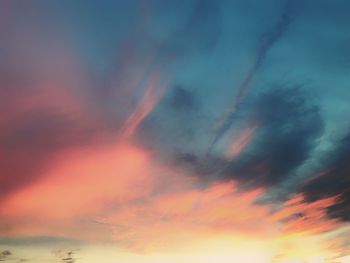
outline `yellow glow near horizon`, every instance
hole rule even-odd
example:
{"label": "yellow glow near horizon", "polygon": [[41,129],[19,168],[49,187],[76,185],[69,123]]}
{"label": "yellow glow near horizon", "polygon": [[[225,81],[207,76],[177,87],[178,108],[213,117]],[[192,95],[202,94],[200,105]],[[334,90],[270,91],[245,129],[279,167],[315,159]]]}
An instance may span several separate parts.
{"label": "yellow glow near horizon", "polygon": [[[124,250],[122,250],[115,245],[96,245],[86,245],[80,248],[76,255],[77,262],[82,263],[175,263],[218,263],[235,263],[233,262],[244,263],[328,263],[333,262],[346,263],[350,263],[350,257],[339,258],[334,261],[325,260],[329,257],[321,255],[302,256],[288,255],[283,259],[276,259],[276,251],[268,250],[264,247],[264,243],[252,242],[250,249],[245,242],[239,246],[230,246],[227,241],[205,242],[206,244],[195,246],[175,252],[175,250],[171,252],[158,253],[139,254]],[[17,258],[27,258],[33,260],[38,263],[57,262],[61,262],[51,254],[52,249],[48,246],[42,247],[15,246],[9,248]],[[5,248],[0,246],[0,250]]]}

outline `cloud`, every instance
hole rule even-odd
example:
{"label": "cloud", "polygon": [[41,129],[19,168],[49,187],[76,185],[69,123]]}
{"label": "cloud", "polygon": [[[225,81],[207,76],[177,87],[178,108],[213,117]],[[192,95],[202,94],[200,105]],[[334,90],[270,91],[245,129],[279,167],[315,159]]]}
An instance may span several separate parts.
{"label": "cloud", "polygon": [[[48,30],[47,23],[43,23],[44,16],[37,4],[30,7],[26,5],[16,5],[8,4],[9,15],[5,17],[4,28],[0,33],[9,32],[1,47],[2,59],[0,65],[0,163],[2,170],[0,177],[0,199],[3,200],[6,195],[40,179],[47,167],[49,162],[63,149],[83,145],[91,141],[96,134],[100,124],[98,118],[93,114],[94,110],[88,108],[88,104],[84,102],[85,98],[80,89],[85,83],[85,77],[79,60],[60,31],[55,26]],[[18,21],[16,14],[21,16],[22,12],[27,14],[28,21]]]}
{"label": "cloud", "polygon": [[[97,10],[94,3],[62,4],[63,9],[77,15],[73,20],[51,9],[51,3],[39,8],[39,2],[33,7],[21,5],[0,17],[3,40],[0,46],[1,59],[0,66],[0,237],[0,245],[27,246],[78,244],[112,242],[113,246],[136,253],[198,250],[202,253],[213,251],[225,255],[235,247],[235,253],[257,251],[267,251],[269,255],[279,251],[284,261],[296,255],[303,261],[321,253],[335,252],[334,243],[340,240],[338,233],[349,220],[350,194],[349,175],[350,133],[319,161],[319,170],[300,187],[294,195],[273,199],[271,189],[276,188],[305,177],[301,168],[323,147],[327,148],[328,133],[323,138],[324,121],[329,129],[339,129],[332,125],[343,118],[335,113],[348,106],[335,105],[338,100],[329,100],[326,94],[335,94],[333,89],[318,89],[316,95],[321,97],[320,109],[312,103],[314,97],[304,95],[303,87],[265,86],[265,92],[247,95],[255,80],[263,86],[266,80],[280,78],[283,66],[288,67],[291,56],[278,41],[287,42],[296,63],[300,64],[300,57],[310,58],[312,52],[303,52],[315,44],[307,45],[305,33],[317,28],[295,18],[293,0],[287,0],[281,14],[274,16],[276,2],[240,1],[236,3],[200,0],[177,3],[170,1],[152,1],[135,5],[131,3],[104,4]],[[336,61],[346,44],[333,45],[341,48],[321,56],[320,50],[330,49],[332,42],[347,42],[343,32],[331,32],[322,26],[318,33],[328,40],[317,45],[317,61]],[[235,97],[213,133],[209,127],[229,96],[229,81],[238,81],[243,78]],[[261,19],[272,26],[259,40],[252,55],[247,44],[259,29]],[[303,4],[302,12],[322,12],[311,19],[329,12],[322,0],[319,4]],[[293,33],[303,32],[300,42],[285,37],[293,19]],[[239,70],[246,66],[240,59],[254,58],[245,75]],[[63,252],[62,261],[74,262],[71,250]],[[268,66],[281,59],[279,51],[287,55],[280,67]],[[343,9],[335,25],[339,25],[348,19]],[[348,4],[342,4],[332,11],[332,17]],[[124,11],[116,17],[114,8]],[[164,81],[172,88],[165,91]],[[207,154],[208,146],[215,148]]]}
{"label": "cloud", "polygon": [[204,114],[202,102],[196,91],[185,85],[178,84],[170,87],[159,102],[155,110],[141,123],[136,137],[139,144],[152,149],[159,158],[169,159],[173,159],[174,152],[195,149],[199,147],[205,147],[205,144],[201,145],[203,139],[209,133],[205,131],[207,125]]}
{"label": "cloud", "polygon": [[77,261],[77,259],[75,255],[77,250],[69,250],[57,249],[52,251],[52,254],[62,262],[69,263],[73,263]]}
{"label": "cloud", "polygon": [[306,96],[299,87],[286,87],[276,86],[252,99],[242,107],[240,115],[241,121],[255,124],[242,129],[241,133],[233,138],[234,142],[228,147],[233,147],[232,152],[234,158],[228,158],[217,153],[205,156],[185,151],[178,151],[175,155],[175,161],[189,168],[204,180],[232,180],[240,182],[242,186],[251,187],[268,187],[277,185],[293,175],[296,170],[309,159],[323,132],[323,121],[317,106],[309,105]]}
{"label": "cloud", "polygon": [[276,87],[263,94],[257,98],[253,105],[253,119],[258,120],[261,124],[257,129],[256,134],[249,146],[250,147],[230,163],[224,173],[227,178],[236,179],[247,184],[271,186],[281,182],[291,175],[298,167],[308,160],[312,151],[316,144],[319,137],[323,132],[323,122],[317,107],[308,104],[305,99],[299,88],[288,88]]}
{"label": "cloud", "polygon": [[[39,22],[43,15],[42,10],[33,9],[38,13],[37,17],[30,22],[26,23],[19,21],[17,25],[13,16],[8,16],[8,27],[15,26],[1,48],[5,55],[0,64],[0,165],[2,169],[0,176],[0,199],[26,186],[41,180],[57,156],[68,149],[78,148],[89,145],[106,144],[117,140],[118,132],[122,129],[127,130],[127,134],[132,134],[144,119],[153,109],[160,99],[163,86],[159,88],[158,82],[161,74],[155,73],[158,69],[154,68],[148,73],[149,62],[153,59],[153,53],[138,57],[139,53],[133,54],[136,45],[130,47],[131,52],[126,52],[117,64],[118,68],[128,68],[118,73],[116,78],[110,77],[115,72],[108,72],[108,77],[101,82],[100,75],[90,72],[79,55],[73,52],[74,48],[71,42],[67,40],[67,36],[57,29],[47,32],[47,25]],[[105,86],[112,87],[112,91],[105,92]],[[26,8],[18,10],[13,6],[15,12],[23,12]],[[140,94],[145,94],[143,99],[139,99]],[[121,53],[127,49],[122,46]],[[30,12],[30,17],[35,16]]]}
{"label": "cloud", "polygon": [[121,129],[121,137],[128,138],[132,136],[135,132],[138,127],[143,121],[152,111],[155,107],[160,99],[164,91],[164,88],[160,86],[158,78],[159,73],[155,72],[150,76],[149,82],[146,86],[146,89],[144,94],[140,101],[136,107],[136,108],[130,115]]}
{"label": "cloud", "polygon": [[329,206],[328,209],[328,216],[346,221],[350,220],[349,214],[350,204],[350,182],[349,177],[350,167],[349,163],[350,149],[350,133],[347,133],[333,148],[331,151],[327,152],[327,157],[320,160],[319,167],[323,168],[317,175],[306,181],[304,185],[301,188],[301,192],[305,194],[307,200],[312,201],[327,197],[331,197],[336,198],[336,203]]}
{"label": "cloud", "polygon": [[[189,242],[195,235],[215,235],[216,230],[223,234],[228,228],[238,232],[252,233],[252,228],[258,231],[264,231],[264,224],[256,224],[256,214],[268,214],[269,208],[254,204],[254,200],[263,192],[259,189],[240,193],[234,183],[215,184],[199,187],[197,178],[185,175],[175,167],[168,167],[152,159],[150,153],[126,143],[121,143],[113,146],[84,148],[80,151],[76,151],[63,153],[56,163],[47,171],[44,178],[34,184],[24,187],[1,202],[1,225],[6,227],[0,231],[2,236],[53,236],[94,241],[118,241],[121,246],[137,250],[148,250],[160,242],[180,244],[177,234],[182,233]],[[238,211],[243,213],[239,216],[233,216]],[[149,235],[151,230],[160,234]],[[112,228],[113,235],[109,236]],[[227,209],[228,204],[232,209]]]}
{"label": "cloud", "polygon": [[8,257],[12,255],[11,251],[9,250],[5,250],[1,252],[0,253],[0,261],[6,261]]}
{"label": "cloud", "polygon": [[0,176],[1,189],[0,194],[2,196],[19,187],[35,181],[42,173],[46,168],[46,164],[56,153],[65,148],[81,145],[91,140],[96,131],[97,121],[88,117],[90,111],[86,111],[78,98],[72,88],[72,84],[61,80],[54,83],[43,81],[36,81],[27,85],[22,73],[17,73],[16,77],[12,76],[13,72],[6,76],[0,76],[0,82],[3,86],[0,90],[1,117],[0,120],[0,164],[2,168],[2,172]]}
{"label": "cloud", "polygon": [[312,234],[324,233],[326,232],[335,230],[339,225],[337,220],[332,220],[327,217],[327,208],[337,202],[335,197],[321,199],[313,202],[307,202],[305,196],[301,195],[295,195],[290,197],[284,202],[282,208],[280,209],[271,216],[272,221],[278,221],[283,222],[281,231],[291,234],[303,233]]}
{"label": "cloud", "polygon": [[241,103],[243,99],[248,91],[251,85],[251,83],[257,72],[262,66],[266,56],[270,49],[274,47],[277,43],[285,34],[292,19],[293,19],[294,11],[292,7],[292,1],[286,0],[282,14],[280,18],[273,28],[273,29],[266,31],[261,39],[254,62],[240,85],[236,96],[233,100],[232,106],[230,106],[229,110],[219,119],[215,125],[215,128],[213,136],[208,152],[210,152],[212,148],[222,137],[230,128],[232,124],[237,108]]}
{"label": "cloud", "polygon": [[[64,151],[40,181],[22,188],[13,195],[9,196],[1,203],[0,224],[6,227],[0,231],[2,236],[22,237],[55,236],[70,240],[81,240],[87,242],[112,242],[119,247],[135,253],[151,253],[184,250],[192,248],[203,253],[204,248],[213,246],[227,254],[226,247],[232,248],[232,243],[244,250],[253,246],[262,249],[269,254],[273,254],[277,251],[291,251],[301,256],[305,244],[309,242],[313,244],[308,255],[332,250],[324,246],[325,239],[318,236],[324,232],[334,230],[336,221],[327,219],[325,209],[334,202],[334,198],[327,198],[308,203],[300,196],[292,197],[277,208],[265,203],[258,203],[257,199],[267,192],[265,188],[258,188],[243,190],[240,184],[232,181],[206,182],[177,166],[170,166],[153,159],[153,153],[126,142],[121,142],[108,146],[95,146],[85,147],[80,150]],[[51,242],[49,238],[43,238],[40,242]],[[81,244],[77,243],[64,242],[64,244]],[[66,259],[74,257],[64,255]]]}
{"label": "cloud", "polygon": [[242,151],[246,148],[252,140],[253,137],[258,126],[257,123],[246,128],[236,136],[231,139],[231,142],[227,148],[225,155],[228,160],[233,160],[236,156],[240,155]]}
{"label": "cloud", "polygon": [[121,207],[100,220],[114,229],[114,238],[122,245],[139,252],[147,252],[167,250],[176,247],[183,247],[184,244],[191,244],[191,242],[197,242],[201,239],[205,239],[209,240],[229,232],[234,233],[239,236],[251,236],[252,240],[254,235],[263,234],[265,230],[264,224],[258,223],[256,215],[267,215],[269,208],[253,204],[254,200],[261,194],[262,190],[256,190],[249,192],[239,193],[236,187],[232,184],[216,184],[200,189],[193,188],[190,181],[180,189],[164,192],[164,191],[141,203],[130,203]]}
{"label": "cloud", "polygon": [[[59,156],[55,164],[46,171],[45,175],[39,182],[26,186],[1,202],[1,225],[6,227],[1,230],[3,235],[23,235],[30,233],[40,236],[45,235],[61,236],[63,234],[73,238],[79,233],[79,237],[86,235],[86,239],[98,239],[104,232],[81,231],[89,225],[81,224],[71,224],[75,221],[102,211],[111,201],[116,204],[130,200],[147,196],[152,188],[147,184],[152,184],[153,180],[150,174],[141,172],[147,167],[147,155],[144,151],[123,145],[118,145],[113,147],[96,146],[64,153]],[[132,193],[127,189],[133,188]],[[86,207],[87,203],[94,204]]]}
{"label": "cloud", "polygon": [[176,111],[183,111],[187,113],[185,114],[189,114],[192,110],[194,110],[198,108],[198,102],[197,98],[193,92],[193,91],[186,89],[182,86],[177,86],[172,89],[172,92],[169,99],[169,106]]}

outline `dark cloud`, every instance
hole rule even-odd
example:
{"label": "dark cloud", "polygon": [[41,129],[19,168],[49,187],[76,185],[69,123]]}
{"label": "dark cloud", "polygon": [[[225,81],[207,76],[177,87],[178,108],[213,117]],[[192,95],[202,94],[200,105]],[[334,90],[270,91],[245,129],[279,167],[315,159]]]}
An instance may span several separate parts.
{"label": "dark cloud", "polygon": [[309,157],[319,137],[323,132],[323,122],[320,115],[318,107],[308,104],[306,99],[299,88],[290,88],[276,87],[263,94],[254,102],[253,117],[260,125],[257,130],[256,135],[249,146],[248,150],[244,152],[229,164],[225,172],[225,177],[237,179],[248,184],[269,186],[274,185],[282,181],[292,174],[292,172],[306,161]]}
{"label": "dark cloud", "polygon": [[0,261],[5,261],[9,258],[8,257],[12,255],[11,251],[9,250],[5,250],[1,252],[0,253]]}
{"label": "dark cloud", "polygon": [[253,120],[258,123],[258,127],[251,142],[248,144],[247,148],[231,161],[227,160],[221,156],[212,153],[201,157],[200,155],[186,152],[179,152],[175,154],[176,162],[188,167],[201,177],[217,180],[236,180],[248,187],[265,186],[269,187],[279,183],[291,176],[296,169],[308,160],[313,150],[317,143],[317,140],[323,132],[323,121],[320,115],[319,110],[316,106],[309,105],[300,88],[290,88],[276,87],[260,95],[245,105],[244,114],[240,113],[246,120]]}
{"label": "dark cloud", "polygon": [[313,201],[327,197],[337,197],[337,203],[329,207],[328,208],[328,215],[333,218],[338,218],[345,221],[350,221],[350,144],[350,132],[342,139],[341,139],[331,152],[327,153],[327,158],[321,161],[322,170],[319,173],[319,175],[306,182],[301,191],[304,193],[308,201]]}
{"label": "dark cloud", "polygon": [[198,108],[198,102],[196,97],[193,92],[181,86],[176,86],[172,91],[171,95],[169,99],[169,106],[175,110],[180,111],[184,111],[189,112]]}
{"label": "dark cloud", "polygon": [[242,100],[245,96],[248,91],[255,76],[257,72],[262,66],[267,54],[281,39],[285,34],[292,19],[295,11],[292,4],[292,1],[286,0],[282,13],[279,19],[272,29],[266,31],[261,38],[260,41],[255,59],[251,67],[248,71],[241,84],[239,85],[237,94],[233,101],[232,105],[224,115],[220,118],[218,127],[216,127],[208,152],[210,152],[212,148],[224,135],[230,128],[234,119],[236,113],[237,107],[241,104]]}
{"label": "dark cloud", "polygon": [[52,251],[53,255],[59,259],[61,261],[59,262],[69,263],[73,263],[77,261],[77,259],[75,255],[77,250],[71,250],[57,249]]}
{"label": "dark cloud", "polygon": [[205,181],[210,181],[214,180],[223,179],[222,174],[223,168],[226,167],[229,163],[228,161],[220,156],[216,156],[212,154],[209,156],[205,156],[197,154],[186,152],[178,151],[174,153],[175,159],[175,164],[179,165],[191,171]]}
{"label": "dark cloud", "polygon": [[13,253],[9,250],[5,250],[1,252],[0,253],[0,261],[4,261],[19,262],[25,262],[29,261],[29,259],[21,258],[19,258],[13,257]]}

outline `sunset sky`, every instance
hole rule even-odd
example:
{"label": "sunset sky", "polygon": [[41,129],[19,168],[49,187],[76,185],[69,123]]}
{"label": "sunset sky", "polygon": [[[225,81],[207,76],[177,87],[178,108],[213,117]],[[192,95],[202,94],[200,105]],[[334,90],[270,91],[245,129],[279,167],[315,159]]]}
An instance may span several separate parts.
{"label": "sunset sky", "polygon": [[0,262],[133,263],[350,263],[350,0],[340,0],[0,0]]}

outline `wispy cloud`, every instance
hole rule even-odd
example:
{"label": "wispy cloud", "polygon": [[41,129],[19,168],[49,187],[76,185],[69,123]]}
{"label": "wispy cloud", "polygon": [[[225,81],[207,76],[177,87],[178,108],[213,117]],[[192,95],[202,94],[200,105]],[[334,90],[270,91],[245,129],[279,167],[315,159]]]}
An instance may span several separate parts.
{"label": "wispy cloud", "polygon": [[155,71],[152,73],[147,82],[144,94],[137,105],[134,111],[130,115],[121,129],[121,137],[125,139],[131,137],[135,131],[141,123],[150,113],[154,109],[162,95],[164,91],[164,87],[162,85],[159,80],[159,73]]}
{"label": "wispy cloud", "polygon": [[241,84],[239,85],[237,94],[233,101],[232,105],[229,108],[225,114],[218,119],[214,126],[214,131],[210,145],[208,151],[210,152],[212,147],[219,141],[224,134],[228,131],[232,124],[233,120],[232,120],[236,113],[237,108],[241,103],[248,91],[251,86],[252,81],[255,76],[257,71],[262,67],[264,61],[267,54],[277,43],[285,34],[292,19],[293,19],[294,11],[291,7],[292,1],[286,0],[285,5],[280,18],[278,21],[270,31],[266,31],[261,38],[261,42],[257,50],[257,54],[253,63],[251,67],[248,71]]}

